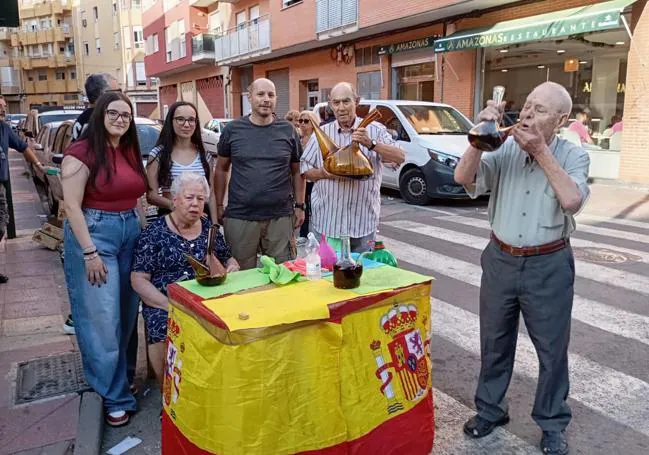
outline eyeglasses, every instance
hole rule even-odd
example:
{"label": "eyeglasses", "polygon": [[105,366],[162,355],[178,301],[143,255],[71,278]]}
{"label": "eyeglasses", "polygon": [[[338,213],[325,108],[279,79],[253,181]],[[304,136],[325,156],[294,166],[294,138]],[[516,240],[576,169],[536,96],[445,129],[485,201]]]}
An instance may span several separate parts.
{"label": "eyeglasses", "polygon": [[119,111],[113,110],[106,110],[106,115],[110,121],[115,121],[119,118],[121,117],[124,122],[129,123],[132,119],[132,114],[130,113],[124,112],[120,113]]}
{"label": "eyeglasses", "polygon": [[309,119],[298,119],[298,123],[301,124],[308,124],[310,123]]}
{"label": "eyeglasses", "polygon": [[183,117],[176,117],[172,120],[174,120],[178,126],[183,126],[186,124],[192,126],[196,124],[196,118],[191,117],[187,118]]}

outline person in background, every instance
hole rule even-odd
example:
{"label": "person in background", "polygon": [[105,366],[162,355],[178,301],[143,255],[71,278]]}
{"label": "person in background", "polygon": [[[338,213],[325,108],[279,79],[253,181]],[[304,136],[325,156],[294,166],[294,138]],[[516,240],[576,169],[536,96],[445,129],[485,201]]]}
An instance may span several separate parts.
{"label": "person in background", "polygon": [[[492,230],[491,241],[481,255],[482,273],[480,292],[480,329],[481,367],[475,395],[476,414],[464,424],[464,433],[473,438],[480,438],[488,435],[497,427],[508,423],[510,419],[505,398],[512,377],[521,315],[536,351],[540,366],[532,417],[542,430],[540,446],[543,454],[566,455],[569,449],[564,431],[571,419],[571,411],[567,401],[569,390],[568,352],[574,292],[575,266],[569,238],[575,229],[574,217],[582,208],[590,194],[588,183],[589,155],[582,147],[557,137],[555,133],[566,121],[572,109],[572,97],[562,85],[548,81],[536,87],[529,95],[520,114],[520,122],[508,140],[496,151],[488,154],[469,146],[455,170],[455,180],[463,185],[471,198],[490,193],[489,219]],[[500,121],[504,107],[490,100],[487,107],[479,115],[479,121]]]}
{"label": "person in background", "polygon": [[81,353],[87,382],[103,399],[106,423],[111,426],[122,426],[129,422],[129,414],[136,411],[136,401],[129,389],[127,366],[127,349],[138,313],[138,297],[131,287],[130,276],[133,253],[142,227],[147,223],[140,199],[147,189],[146,176],[140,155],[137,131],[132,119],[132,105],[128,97],[119,92],[109,92],[100,97],[88,123],[87,134],[67,149],[62,164],[62,185],[67,218],[64,225],[64,269],[79,348]]}
{"label": "person in background", "polygon": [[[149,203],[158,207],[158,213],[161,217],[173,211],[173,201],[169,192],[174,179],[186,172],[196,173],[212,181],[208,157],[202,139],[200,123],[197,110],[193,104],[185,101],[180,101],[175,103],[170,107],[156,145],[150,153],[146,169],[147,173],[149,188],[146,199]],[[209,203],[209,215],[215,223],[217,212],[213,197]]]}
{"label": "person in background", "polygon": [[72,128],[72,142],[76,141],[80,139],[87,125],[96,103],[100,96],[107,91],[115,91],[119,90],[119,84],[116,78],[107,73],[92,74],[87,78],[84,86],[89,105],[77,118]]}
{"label": "person in background", "polygon": [[[119,90],[118,80],[108,73],[91,74],[87,79],[84,86],[89,103],[89,107],[84,110],[77,118],[72,127],[72,142],[79,140],[87,126],[89,120],[99,97],[107,91],[115,91]],[[63,328],[64,332],[70,335],[75,335],[74,321],[70,313],[65,322]],[[137,340],[135,340],[135,346],[134,350],[136,355],[137,349]]]}
{"label": "person in background", "polygon": [[621,117],[618,117],[617,122],[613,124],[611,128],[612,134],[615,133],[622,132],[623,130],[623,121]]}
{"label": "person in background", "polygon": [[[43,165],[39,162],[38,157],[28,144],[19,138],[6,121],[7,115],[7,103],[4,97],[0,96],[0,241],[4,237],[11,215],[8,210],[6,190],[6,185],[9,179],[9,159],[8,154],[10,148],[22,153],[27,161],[31,163],[42,172],[45,172]],[[0,284],[8,283],[8,278],[6,275],[0,274]]]}
{"label": "person in background", "polygon": [[[277,120],[272,116],[276,103],[276,93],[274,83],[267,79],[257,79],[249,86],[248,95],[252,111],[250,115],[229,122],[222,133],[219,142],[214,186],[219,220],[224,219],[225,238],[232,247],[233,255],[244,270],[256,267],[258,251],[275,259],[279,264],[293,258],[294,232],[302,225],[305,215],[304,195],[306,183],[300,174],[299,163],[302,150],[299,136],[293,125],[284,120]],[[227,175],[232,170],[229,183],[227,208],[223,207]]]}
{"label": "person in background", "polygon": [[593,144],[594,142],[590,135],[586,126],[589,118],[587,112],[580,112],[576,115],[576,119],[568,128],[569,130],[575,132],[579,135],[581,142],[584,143]]}
{"label": "person in background", "polygon": [[314,182],[311,200],[312,213],[311,230],[319,239],[322,234],[336,239],[349,235],[352,251],[363,252],[371,248],[370,242],[374,241],[379,219],[381,202],[380,197],[383,163],[403,163],[405,155],[383,125],[375,121],[365,128],[357,128],[361,121],[356,115],[356,108],[360,99],[351,83],[342,82],[335,85],[331,91],[329,101],[337,121],[321,126],[322,130],[340,147],[345,147],[355,140],[360,146],[361,152],[371,160],[375,172],[369,179],[359,180],[336,176],[327,172],[323,165],[322,153],[314,134],[309,141],[301,158],[301,172],[306,179]]}
{"label": "person in background", "polygon": [[284,119],[291,123],[295,127],[298,132],[300,132],[299,124],[298,121],[300,114],[300,112],[296,110],[291,110],[286,113]]}
{"label": "person in background", "polygon": [[[303,151],[310,140],[313,133],[313,124],[317,124],[317,118],[313,112],[308,110],[304,110],[299,115],[298,120],[298,124],[301,131],[301,142]],[[309,230],[310,214],[311,210],[310,201],[314,182],[306,180],[305,203],[305,219],[300,229],[300,237],[307,237]],[[314,123],[312,124],[311,119]]]}
{"label": "person in background", "polygon": [[[166,215],[155,220],[142,232],[135,250],[131,279],[132,286],[144,303],[142,311],[147,330],[148,355],[157,379],[162,384],[166,350],[165,342],[167,329],[168,309],[167,286],[175,282],[194,278],[194,272],[184,254],[190,255],[201,261],[205,260],[210,222],[201,216],[204,205],[210,196],[211,191],[205,176],[191,172],[184,172],[174,179],[170,190],[174,204],[174,210]],[[220,231],[217,236],[213,253],[229,273],[237,271],[239,267]]]}

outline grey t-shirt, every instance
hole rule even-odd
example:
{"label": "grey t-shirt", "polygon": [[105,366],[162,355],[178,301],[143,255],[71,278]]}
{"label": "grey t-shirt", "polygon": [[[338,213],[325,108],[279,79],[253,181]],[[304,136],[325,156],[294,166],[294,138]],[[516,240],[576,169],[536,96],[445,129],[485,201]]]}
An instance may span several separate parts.
{"label": "grey t-shirt", "polygon": [[302,148],[298,133],[290,122],[283,120],[276,120],[265,126],[254,125],[247,116],[229,122],[222,133],[218,145],[218,155],[231,159],[232,166],[225,217],[230,218],[253,221],[272,220],[293,214],[293,190],[291,164],[299,164]]}

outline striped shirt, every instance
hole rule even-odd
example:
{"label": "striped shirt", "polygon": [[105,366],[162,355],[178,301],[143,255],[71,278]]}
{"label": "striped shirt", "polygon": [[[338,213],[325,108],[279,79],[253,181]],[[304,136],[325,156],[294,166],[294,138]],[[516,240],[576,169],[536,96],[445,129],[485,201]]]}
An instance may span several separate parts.
{"label": "striped shirt", "polygon": [[[193,172],[205,177],[205,171],[201,162],[198,152],[194,161],[188,165],[183,165],[173,160],[170,171],[170,177],[171,181],[181,174],[187,172]],[[151,162],[158,157],[161,150],[161,146],[156,146],[151,151],[148,158],[148,162]],[[165,187],[161,188],[161,192],[168,192],[171,187]]]}
{"label": "striped shirt", "polygon": [[[382,166],[380,157],[376,152],[370,151],[365,146],[360,146],[361,151],[369,158],[374,168],[373,176],[365,180],[346,179],[336,180],[323,179],[315,182],[311,196],[311,229],[328,236],[338,238],[344,235],[354,238],[360,238],[375,232],[378,224],[380,212],[380,189],[382,177]],[[323,166],[322,154],[314,133],[306,146],[301,159],[301,174],[313,169],[317,169]],[[352,130],[342,131],[337,121],[319,127],[338,145],[343,147],[351,143]],[[368,136],[377,142],[397,146],[393,138],[380,123],[374,122],[367,127]],[[354,123],[354,130],[360,124],[361,119],[357,117]]]}

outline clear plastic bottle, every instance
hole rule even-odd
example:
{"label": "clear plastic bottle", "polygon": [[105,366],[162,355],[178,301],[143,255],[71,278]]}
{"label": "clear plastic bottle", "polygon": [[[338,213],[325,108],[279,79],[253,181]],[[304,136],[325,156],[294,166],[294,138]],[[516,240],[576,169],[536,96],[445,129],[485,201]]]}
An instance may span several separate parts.
{"label": "clear plastic bottle", "polygon": [[306,256],[305,260],[306,264],[306,276],[308,280],[318,280],[322,278],[321,269],[321,259],[319,253],[319,244],[313,233],[309,233],[307,238],[308,240],[306,248]]}

